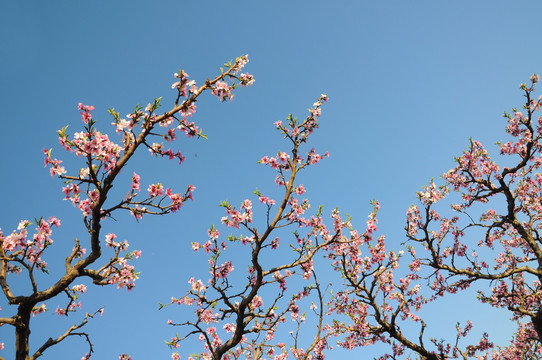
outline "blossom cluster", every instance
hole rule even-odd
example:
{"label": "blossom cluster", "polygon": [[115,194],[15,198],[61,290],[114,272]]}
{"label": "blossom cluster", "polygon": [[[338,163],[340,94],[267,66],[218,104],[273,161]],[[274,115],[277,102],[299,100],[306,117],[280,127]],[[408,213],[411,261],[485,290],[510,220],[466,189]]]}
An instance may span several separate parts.
{"label": "blossom cluster", "polygon": [[47,263],[42,258],[42,254],[45,249],[53,243],[52,234],[52,226],[59,227],[61,223],[56,217],[50,217],[48,220],[42,219],[37,220],[35,232],[30,239],[28,232],[28,227],[33,224],[27,220],[22,220],[16,229],[11,234],[4,236],[0,228],[0,244],[6,253],[7,259],[14,263],[7,266],[9,272],[17,273],[21,271],[21,267],[15,264],[19,263],[26,264],[31,267],[46,271],[47,267]]}
{"label": "blossom cluster", "polygon": [[226,209],[226,215],[220,220],[223,224],[229,227],[233,227],[238,229],[240,224],[244,223],[248,223],[252,222],[253,211],[252,210],[252,202],[248,199],[243,201],[240,207],[241,211],[237,210],[230,205],[226,203],[222,204]]}
{"label": "blossom cluster", "polygon": [[117,257],[115,262],[112,263],[103,271],[102,276],[107,279],[109,284],[116,284],[118,289],[125,287],[130,291],[135,286],[135,282],[138,278],[139,272],[136,272],[134,266],[128,263],[130,261],[141,256],[141,251],[136,250],[128,253],[123,257]]}

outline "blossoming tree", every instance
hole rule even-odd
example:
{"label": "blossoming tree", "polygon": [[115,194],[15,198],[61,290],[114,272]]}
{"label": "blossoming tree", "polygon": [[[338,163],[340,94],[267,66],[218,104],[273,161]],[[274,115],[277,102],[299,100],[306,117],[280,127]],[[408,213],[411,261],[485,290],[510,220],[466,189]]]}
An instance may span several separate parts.
{"label": "blossoming tree", "polygon": [[[232,233],[225,237],[219,227],[210,226],[207,241],[191,243],[193,250],[208,258],[209,278],[190,278],[187,293],[160,306],[185,305],[194,310],[194,319],[167,322],[182,330],[166,343],[173,349],[172,359],[180,360],[179,348],[194,336],[203,349],[191,353],[189,359],[285,359],[292,355],[295,359],[311,360],[324,359],[324,353],[339,337],[338,346],[351,349],[381,342],[390,346],[390,350],[378,359],[532,359],[542,357],[542,253],[540,233],[542,226],[542,175],[538,172],[542,164],[542,117],[536,117],[542,105],[542,97],[533,98],[538,76],[533,74],[530,85],[521,84],[526,100],[523,110],[504,115],[508,121],[506,130],[513,140],[498,144],[506,165],[499,166],[480,142],[472,140],[469,149],[456,159],[458,165],[443,175],[444,184],[438,187],[433,181],[417,194],[420,204],[407,209],[406,251],[387,248],[385,236],[376,237],[379,205],[376,200],[363,232],[354,229],[349,218],[343,219],[337,210],[332,210],[330,224],[326,226],[322,207],[311,213],[304,185],[297,182],[299,173],[329,155],[302,149],[316,128],[326,96],[322,94],[302,121],[290,115],[285,122],[274,123],[290,148],[259,161],[274,170],[281,195],[276,200],[256,189],[257,204],[246,198],[238,208],[223,201],[225,214],[220,223]],[[148,149],[152,155],[184,161],[181,153],[166,146],[181,132],[189,137],[204,136],[189,118],[194,114],[198,97],[207,90],[223,101],[232,100],[236,85],[249,86],[255,81],[249,73],[240,73],[249,58],[242,56],[223,68],[220,75],[198,87],[182,69],[172,87],[179,93],[171,110],[158,115],[160,99],[122,118],[111,109],[119,144],[97,130],[91,106],[78,104],[85,130],[70,136],[65,128],[59,131],[60,145],[85,163],[77,173],[69,173],[48,149],[43,152],[51,174],[65,180],[64,197],[81,211],[88,237],[74,240],[74,245],[64,262],[64,273],[49,286],[40,288],[36,274],[47,273],[46,250],[53,245],[52,229],[62,223],[55,217],[36,219],[34,233],[30,234],[31,222],[24,219],[10,235],[0,234],[0,288],[15,314],[0,317],[0,324],[14,327],[16,360],[38,359],[48,348],[72,336],[81,336],[88,342],[87,360],[93,351],[90,335],[80,329],[102,310],[86,314],[81,322],[65,329],[30,351],[30,319],[48,309],[46,303],[64,293],[66,301],[54,311],[63,317],[79,310],[81,296],[88,288],[76,280],[89,277],[94,284],[131,289],[138,275],[131,262],[142,254],[138,250],[128,251],[128,242],[120,242],[114,233],[102,234],[102,223],[124,209],[138,220],[147,215],[162,215],[178,211],[196,187],[190,185],[180,194],[159,183],[151,184],[142,192],[140,175],[133,173],[127,195],[119,199],[111,190],[117,178],[138,149]],[[485,281],[492,285],[490,293],[478,292],[478,299],[495,307],[509,309],[518,328],[509,346],[494,346],[487,333],[474,341],[468,335],[474,324],[457,325],[455,338],[446,341],[433,338],[419,312],[426,304]],[[338,276],[329,299],[319,279],[325,256]],[[22,296],[13,291],[13,274],[23,274],[31,290]],[[236,264],[227,256],[233,249],[247,255]],[[439,208],[448,201],[452,213],[448,217]],[[104,246],[111,249],[109,260],[101,257]],[[313,326],[312,331],[301,327],[309,321]],[[405,252],[411,261],[404,264]],[[125,353],[119,359],[130,359]]]}
{"label": "blossoming tree", "polygon": [[[352,348],[380,342],[391,344],[391,351],[379,359],[410,358],[409,351],[424,359],[438,360],[451,359],[533,359],[542,357],[542,313],[541,304],[542,254],[540,230],[542,226],[542,176],[539,169],[542,165],[542,117],[537,115],[542,104],[542,96],[535,100],[533,92],[540,76],[532,75],[530,85],[521,84],[526,100],[521,112],[513,108],[513,114],[504,113],[508,123],[506,130],[512,140],[498,144],[505,165],[499,166],[480,142],[471,140],[470,147],[456,161],[458,165],[443,175],[444,185],[438,186],[433,182],[417,194],[421,204],[411,206],[407,212],[407,250],[412,258],[408,271],[401,271],[400,262],[401,253],[386,251],[384,238],[380,236],[375,245],[371,234],[377,229],[375,224],[377,205],[368,225],[370,232],[334,249],[332,256],[335,268],[344,276],[345,286],[331,302],[331,310],[339,315],[340,321],[334,322],[334,333],[342,336],[341,347]],[[426,336],[427,324],[416,314],[426,303],[469,288],[473,283],[488,282],[491,286],[490,293],[478,291],[478,299],[495,307],[508,309],[517,325],[517,330],[509,346],[495,346],[485,333],[479,341],[472,343],[466,337],[473,325],[470,321],[462,328],[458,323],[456,338],[449,342]],[[439,208],[446,202],[451,206],[451,215],[445,215]],[[419,330],[416,334],[402,330],[415,324]],[[431,291],[424,292],[422,287]]]}
{"label": "blossoming tree", "polygon": [[[311,359],[323,357],[323,351],[327,346],[327,339],[330,335],[324,321],[325,307],[323,290],[318,280],[314,266],[315,256],[335,242],[342,238],[342,230],[348,225],[341,221],[337,210],[332,215],[335,220],[333,227],[329,229],[324,223],[321,209],[313,215],[309,215],[310,203],[301,197],[305,195],[305,187],[297,182],[298,173],[305,168],[316,164],[329,154],[318,154],[314,148],[305,153],[300,150],[318,125],[317,120],[321,113],[321,107],[328,97],[323,94],[309,110],[309,115],[302,122],[290,115],[285,123],[279,121],[274,124],[288,142],[289,151],[278,151],[276,157],[264,156],[259,162],[276,170],[275,183],[283,190],[281,198],[274,200],[257,190],[254,194],[260,205],[255,207],[250,199],[243,200],[238,210],[227,202],[221,204],[227,214],[221,220],[223,226],[236,229],[238,233],[230,235],[223,241],[217,227],[211,226],[208,232],[209,238],[205,243],[193,242],[192,247],[197,252],[204,252],[209,258],[209,279],[189,279],[190,288],[186,294],[178,298],[172,298],[171,303],[163,306],[177,304],[194,308],[195,320],[177,322],[169,321],[169,325],[182,327],[183,335],[178,334],[168,342],[169,346],[176,349],[189,337],[196,336],[202,343],[203,351],[192,353],[191,358],[216,359],[259,359],[263,357],[286,359],[291,354],[300,359]],[[308,316],[301,310],[303,306],[310,310],[316,325],[312,334],[304,334],[303,339],[309,339],[304,346],[300,336],[300,328]],[[247,264],[235,264],[224,258],[231,248],[246,254]],[[288,346],[284,340],[283,333],[290,333],[294,341]],[[288,318],[295,324],[294,329],[284,324]],[[181,359],[176,350],[171,356],[175,360]],[[293,228],[292,233],[284,235],[284,228]],[[290,281],[295,285],[288,291]],[[246,270],[240,269],[242,265],[247,266]],[[261,216],[254,215],[261,211]]]}
{"label": "blossoming tree", "polygon": [[[91,314],[87,313],[81,322],[54,335],[31,351],[30,346],[30,325],[31,315],[35,316],[47,310],[46,301],[61,301],[57,297],[66,295],[65,304],[56,308],[56,314],[66,316],[80,307],[80,296],[87,291],[86,285],[74,283],[80,278],[90,278],[95,285],[115,285],[120,288],[132,289],[138,274],[131,263],[141,255],[140,251],[128,251],[128,242],[118,242],[114,233],[102,234],[102,223],[119,211],[128,210],[137,220],[146,215],[162,215],[179,210],[183,203],[192,197],[195,186],[189,185],[183,193],[177,193],[161,184],[150,184],[146,190],[141,191],[141,180],[139,174],[133,173],[127,196],[118,199],[111,190],[122,170],[127,173],[127,164],[136,152],[148,149],[152,155],[174,159],[182,163],[184,159],[179,150],[174,150],[163,144],[173,142],[181,132],[190,137],[204,137],[194,122],[188,120],[196,110],[196,101],[201,94],[208,90],[222,101],[232,100],[235,87],[251,85],[255,81],[249,73],[239,73],[249,60],[246,55],[226,64],[219,75],[199,86],[182,70],[175,74],[177,80],[172,87],[178,92],[174,105],[169,111],[159,114],[160,99],[156,99],[144,108],[138,106],[134,112],[122,119],[115,110],[110,110],[120,142],[116,143],[106,134],[99,131],[92,114],[93,106],[79,104],[79,109],[84,126],[84,130],[70,136],[67,132],[67,127],[59,131],[59,141],[63,149],[76,155],[83,164],[79,171],[69,173],[62,165],[62,161],[53,157],[51,150],[45,150],[45,165],[49,166],[50,174],[64,180],[65,185],[62,189],[66,199],[81,211],[87,236],[75,238],[73,248],[64,261],[65,273],[45,288],[38,284],[36,272],[48,273],[48,265],[45,260],[46,250],[53,245],[52,229],[61,225],[60,220],[55,217],[37,219],[33,224],[27,220],[22,220],[16,230],[6,235],[0,233],[0,287],[9,304],[15,309],[14,314],[0,316],[0,325],[12,326],[15,331],[15,360],[37,359],[47,349],[72,336],[83,336],[86,340],[90,349],[84,358],[89,358],[93,351],[90,335],[79,330],[102,309]],[[29,283],[30,292],[23,294],[14,292],[12,282],[24,279]],[[101,256],[104,246],[112,249],[106,260]],[[34,224],[35,232],[30,231]]]}

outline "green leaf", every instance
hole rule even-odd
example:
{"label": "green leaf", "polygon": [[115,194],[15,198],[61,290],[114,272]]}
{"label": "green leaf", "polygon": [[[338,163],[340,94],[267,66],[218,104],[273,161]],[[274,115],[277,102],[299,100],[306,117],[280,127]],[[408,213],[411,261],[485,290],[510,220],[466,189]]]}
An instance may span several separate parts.
{"label": "green leaf", "polygon": [[115,111],[115,109],[114,108],[110,108],[109,110],[108,108],[108,111],[115,119],[117,122],[119,119],[119,113]]}
{"label": "green leaf", "polygon": [[66,138],[66,131],[69,125],[66,125],[66,126],[62,128],[63,129],[57,131],[58,135],[63,138]]}

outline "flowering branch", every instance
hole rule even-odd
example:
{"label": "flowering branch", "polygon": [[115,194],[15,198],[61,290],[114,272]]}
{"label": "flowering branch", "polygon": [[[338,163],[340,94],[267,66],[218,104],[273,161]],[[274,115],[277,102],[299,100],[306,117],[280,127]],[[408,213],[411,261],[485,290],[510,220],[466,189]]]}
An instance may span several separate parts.
{"label": "flowering branch", "polygon": [[[436,298],[426,298],[421,292],[420,278],[416,273],[416,264],[410,264],[410,272],[396,280],[400,267],[400,259],[405,252],[386,251],[384,236],[377,237],[375,244],[374,234],[377,229],[377,213],[379,209],[379,202],[373,202],[374,210],[369,216],[366,229],[360,236],[356,230],[350,229],[351,235],[332,246],[331,257],[335,271],[340,272],[345,282],[343,287],[329,303],[330,312],[342,317],[333,322],[333,334],[342,338],[338,344],[347,349],[370,345],[380,342],[391,345],[391,351],[377,359],[399,359],[409,350],[428,360],[439,360],[472,357],[493,347],[486,335],[476,344],[460,348],[459,343],[460,339],[466,337],[472,326],[470,322],[466,328],[460,331],[459,324],[455,344],[446,343],[442,340],[429,339],[430,346],[425,337],[426,324],[417,314],[424,304]],[[404,333],[401,326],[409,321],[419,324],[419,332],[417,338],[413,338],[409,332]]]}
{"label": "flowering branch", "polygon": [[66,332],[55,339],[50,338],[28,359],[32,360],[36,359],[43,354],[44,351],[48,348],[59,343],[65,339],[70,336],[78,336],[83,337],[89,346],[89,351],[84,358],[90,358],[90,354],[94,352],[93,348],[93,344],[91,343],[90,338],[88,334],[83,332],[73,332],[83,327],[87,323],[89,318],[93,318],[97,313],[102,313],[104,309],[101,309],[92,314],[86,314],[82,322],[76,325],[71,326]]}
{"label": "flowering branch", "polygon": [[[397,282],[393,280],[394,270],[399,267],[398,258],[393,252],[385,253],[383,246],[368,247],[372,257],[361,258],[360,247],[372,240],[367,234],[377,229],[370,224],[359,242],[352,242],[347,250],[335,254],[334,263],[346,279],[346,289],[333,300],[331,309],[348,317],[350,322],[335,322],[335,333],[346,336],[341,345],[348,348],[367,345],[380,341],[392,344],[392,351],[379,359],[395,359],[408,349],[426,359],[521,359],[537,357],[542,349],[540,345],[540,314],[540,254],[538,234],[540,211],[538,174],[532,174],[540,165],[540,127],[536,128],[531,120],[534,112],[539,110],[542,98],[535,102],[530,97],[539,76],[532,76],[532,86],[522,85],[527,101],[524,107],[528,115],[515,111],[514,117],[505,114],[509,121],[507,132],[519,140],[500,145],[502,155],[519,155],[519,161],[515,166],[501,170],[480,143],[472,140],[470,149],[457,159],[458,166],[444,174],[446,185],[437,187],[433,181],[418,194],[422,209],[413,204],[407,211],[407,236],[412,242],[419,243],[427,255],[419,257],[414,246],[406,247],[413,259],[409,266],[410,272]],[[425,323],[415,314],[425,303],[469,287],[471,283],[479,280],[489,280],[498,284],[493,287],[491,296],[479,293],[480,300],[498,307],[505,307],[513,312],[515,321],[526,316],[532,320],[526,324],[518,321],[519,329],[509,347],[495,349],[485,333],[478,343],[460,348],[459,340],[467,335],[473,326],[470,321],[463,330],[458,324],[455,344],[430,338],[431,347],[424,344]],[[461,202],[451,205],[458,215],[446,218],[434,210],[436,204],[450,195],[451,190],[461,195]],[[485,253],[499,247],[503,250],[491,264],[480,259],[477,251],[469,248],[473,241],[462,241],[468,232],[477,237],[482,232],[482,238],[478,243],[479,251]],[[421,323],[418,340],[411,339],[401,331],[399,322],[407,319]],[[502,195],[507,211],[501,215],[486,205],[494,201]],[[420,294],[421,282],[426,279],[433,294],[426,298]],[[476,221],[471,212],[481,210],[480,220]],[[526,275],[536,276],[532,284],[526,284]],[[375,212],[370,217],[373,222],[377,218]]]}
{"label": "flowering branch", "polygon": [[[171,304],[195,306],[196,320],[177,323],[170,321],[170,325],[189,327],[184,336],[176,335],[167,344],[174,349],[180,347],[180,342],[196,334],[203,344],[203,352],[191,355],[195,358],[237,359],[242,356],[251,359],[258,359],[264,356],[275,356],[280,359],[288,357],[289,350],[285,343],[274,340],[279,325],[285,322],[288,314],[296,324],[298,330],[293,334],[294,344],[288,348],[297,359],[311,359],[322,356],[322,352],[327,346],[327,336],[323,320],[323,296],[313,268],[315,255],[336,241],[343,227],[338,225],[329,231],[323,222],[320,209],[317,214],[307,218],[303,216],[310,207],[307,199],[300,200],[297,196],[305,194],[305,188],[295,182],[298,173],[305,167],[316,164],[328,154],[320,155],[312,148],[304,158],[300,152],[300,147],[318,126],[317,119],[321,113],[320,107],[328,98],[323,94],[313,106],[307,119],[300,121],[290,115],[284,125],[279,121],[274,124],[292,146],[289,152],[279,151],[276,157],[265,156],[259,162],[272,168],[277,172],[275,181],[285,192],[278,203],[256,190],[257,199],[266,207],[266,225],[262,231],[255,226],[252,200],[244,200],[238,209],[226,202],[220,203],[227,213],[222,219],[222,225],[247,232],[243,234],[228,236],[228,243],[219,240],[220,232],[213,226],[208,230],[209,240],[203,244],[195,242],[191,245],[195,251],[204,250],[209,256],[209,271],[211,275],[207,286],[202,280],[190,279],[191,288],[186,295],[179,298],[172,298]],[[298,303],[315,292],[321,310],[315,313],[319,320],[314,340],[305,351],[298,344],[299,326],[305,322],[305,314],[300,314]],[[247,280],[245,284],[239,284],[230,277],[235,268],[232,262],[221,260],[226,250],[233,245],[249,251]],[[275,234],[278,230],[292,225],[307,230],[304,236],[294,230],[294,241],[288,243],[293,252],[291,258],[279,259],[272,254],[281,246],[280,237]],[[306,283],[301,290],[288,296],[287,280],[297,275]],[[178,360],[180,356],[176,351],[171,357]],[[218,323],[222,323],[222,330],[216,327]],[[266,289],[274,286],[270,293]]]}
{"label": "flowering branch", "polygon": [[[513,115],[505,113],[508,124],[505,130],[513,139],[505,143],[498,143],[501,155],[510,159],[506,162],[513,165],[502,168],[490,158],[488,152],[479,141],[471,141],[471,147],[457,160],[457,166],[443,175],[445,182],[442,196],[436,194],[434,189],[418,194],[423,208],[414,205],[409,210],[407,220],[408,238],[428,250],[423,257],[414,256],[414,261],[432,272],[428,278],[437,297],[467,288],[475,281],[488,280],[494,285],[490,294],[479,292],[479,300],[493,306],[506,308],[512,312],[515,320],[526,318],[530,320],[530,324],[522,324],[520,330],[529,328],[535,331],[538,339],[542,341],[542,311],[539,306],[542,299],[542,249],[540,245],[540,233],[542,214],[542,206],[540,202],[542,179],[538,171],[542,163],[541,145],[542,133],[542,118],[536,116],[542,103],[542,96],[535,100],[532,96],[540,76],[532,75],[530,85],[521,84],[526,100],[523,111],[513,110]],[[452,205],[456,216],[449,218],[441,216],[433,207],[451,190],[460,197],[460,201]],[[492,207],[492,203],[505,204],[505,211],[500,213]],[[479,253],[493,255],[493,261],[483,260]]]}
{"label": "flowering branch", "polygon": [[[457,161],[457,166],[444,174],[445,185],[437,186],[433,181],[417,194],[421,207],[414,205],[407,210],[407,238],[424,250],[420,256],[415,246],[406,246],[412,258],[408,273],[398,281],[394,280],[402,253],[386,252],[383,236],[374,244],[372,233],[376,230],[378,203],[369,218],[365,232],[360,236],[354,230],[349,240],[336,242],[330,254],[335,269],[340,271],[345,281],[345,286],[330,303],[330,310],[348,319],[334,321],[334,334],[343,337],[339,345],[348,349],[380,342],[391,344],[392,351],[379,359],[396,359],[409,350],[426,359],[441,360],[454,358],[465,359],[521,359],[538,357],[542,350],[542,312],[540,305],[542,298],[542,251],[539,231],[542,217],[542,176],[537,172],[542,164],[542,117],[534,119],[542,104],[542,96],[534,101],[532,94],[540,78],[533,74],[530,86],[522,84],[526,99],[523,112],[513,109],[514,115],[504,114],[508,121],[507,132],[514,140],[499,144],[501,155],[511,157],[512,166],[500,168],[480,142],[471,140],[470,147]],[[475,344],[460,347],[459,343],[470,331],[473,324],[469,322],[463,330],[458,324],[455,342],[449,343],[431,338],[425,342],[426,324],[416,314],[425,303],[467,288],[473,283],[481,280],[488,280],[494,285],[489,295],[479,291],[479,299],[483,302],[510,310],[518,324],[518,332],[507,348],[495,348],[486,334]],[[460,195],[460,201],[451,205],[455,215],[447,218],[435,210],[440,203],[451,198],[451,194]],[[415,340],[403,332],[400,325],[407,320],[419,323],[419,334]],[[427,281],[431,294],[426,297],[420,292],[423,281]],[[505,212],[499,213],[490,206],[494,203],[505,204]],[[465,241],[468,235],[478,240],[475,248],[476,241]],[[484,260],[494,253],[494,261]],[[370,255],[361,256],[364,247]],[[530,319],[528,323],[520,322],[524,318]]]}
{"label": "flowering branch", "polygon": [[[194,81],[188,81],[188,75],[182,70],[174,76],[179,80],[172,86],[178,93],[174,108],[159,115],[160,97],[144,108],[139,106],[123,120],[115,110],[109,110],[114,119],[113,124],[121,138],[121,144],[114,143],[108,135],[98,131],[92,113],[94,107],[80,103],[78,107],[84,126],[84,130],[69,136],[66,127],[58,131],[60,145],[67,151],[73,153],[84,162],[84,166],[75,174],[68,174],[61,161],[53,157],[50,150],[44,150],[45,165],[49,167],[51,176],[57,176],[66,182],[62,190],[68,200],[82,212],[84,224],[89,236],[86,246],[90,246],[89,254],[76,237],[74,248],[65,260],[65,273],[45,290],[39,290],[34,275],[35,269],[47,273],[47,264],[42,258],[45,249],[53,244],[51,227],[60,225],[60,220],[55,218],[35,220],[36,232],[30,239],[28,235],[29,220],[22,221],[16,231],[5,237],[0,230],[0,286],[9,304],[18,306],[18,313],[10,318],[0,318],[0,325],[7,324],[16,327],[16,360],[29,359],[30,314],[35,316],[48,310],[44,302],[64,292],[68,297],[68,305],[55,311],[60,315],[65,315],[76,310],[80,305],[76,298],[87,289],[84,285],[68,288],[77,278],[88,277],[97,285],[115,284],[120,287],[132,288],[138,275],[130,262],[141,255],[140,251],[127,252],[128,242],[116,242],[116,234],[110,233],[104,237],[101,233],[102,222],[118,210],[129,210],[138,221],[145,214],[162,215],[179,210],[185,201],[191,198],[195,187],[190,184],[184,194],[176,193],[159,183],[149,185],[146,197],[137,200],[140,190],[140,177],[134,172],[130,190],[127,196],[114,202],[111,190],[118,175],[139,148],[148,148],[152,155],[184,160],[180,152],[165,148],[162,141],[170,142],[176,139],[176,131],[184,132],[188,137],[205,137],[196,125],[188,120],[195,112],[197,99],[203,92],[208,90],[222,101],[233,99],[232,90],[237,87],[236,80],[243,86],[251,85],[255,79],[249,74],[238,74],[248,62],[248,56],[242,56],[227,64],[218,76],[197,87]],[[26,271],[32,290],[30,295],[14,295],[8,282],[8,275]],[[107,246],[113,249],[114,255],[101,266],[95,269],[90,268],[101,256],[104,239]],[[77,327],[49,343],[33,356],[38,357],[42,351],[72,335],[88,336],[73,332]]]}

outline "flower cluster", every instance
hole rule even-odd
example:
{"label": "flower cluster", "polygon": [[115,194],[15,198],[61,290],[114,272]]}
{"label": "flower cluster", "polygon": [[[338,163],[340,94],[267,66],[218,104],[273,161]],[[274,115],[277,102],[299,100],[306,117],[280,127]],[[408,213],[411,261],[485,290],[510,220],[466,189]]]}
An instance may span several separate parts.
{"label": "flower cluster", "polygon": [[105,278],[109,284],[116,284],[118,289],[125,287],[130,291],[135,286],[135,282],[138,278],[139,272],[136,272],[134,266],[128,263],[128,262],[141,256],[141,251],[137,250],[128,253],[123,257],[119,257],[118,254],[121,248],[129,246],[126,241],[117,248],[117,253],[115,261],[111,262],[108,267],[103,270],[101,274],[103,278]]}
{"label": "flower cluster", "polygon": [[[242,73],[237,75],[249,61],[248,56],[246,55],[236,59],[236,63],[233,68],[233,73],[229,76],[231,79],[240,81],[241,86],[249,86],[253,84],[255,80],[251,74],[247,73]],[[234,95],[232,91],[236,88],[236,84],[234,81],[230,86],[225,80],[221,80],[216,82],[216,83],[212,90],[212,94],[218,97],[222,101],[233,100]],[[224,65],[227,67],[231,67],[231,62]]]}
{"label": "flower cluster", "polygon": [[229,227],[233,227],[238,229],[240,224],[246,224],[252,222],[252,218],[253,214],[252,209],[252,203],[249,199],[245,199],[240,207],[241,211],[237,210],[233,207],[227,203],[220,204],[226,208],[226,216],[221,219],[221,222],[225,225]]}
{"label": "flower cluster", "polygon": [[[36,221],[37,226],[33,235],[29,239],[28,228],[32,223],[27,220],[22,220],[17,227],[11,234],[4,236],[0,228],[0,245],[6,253],[7,260],[17,264],[24,264],[34,269],[34,267],[43,271],[47,271],[47,264],[41,257],[45,249],[53,243],[52,237],[52,226],[57,227],[61,226],[60,220],[55,217],[52,217],[47,220],[41,219]],[[7,268],[9,272],[17,273],[21,271],[21,266],[9,264]]]}

